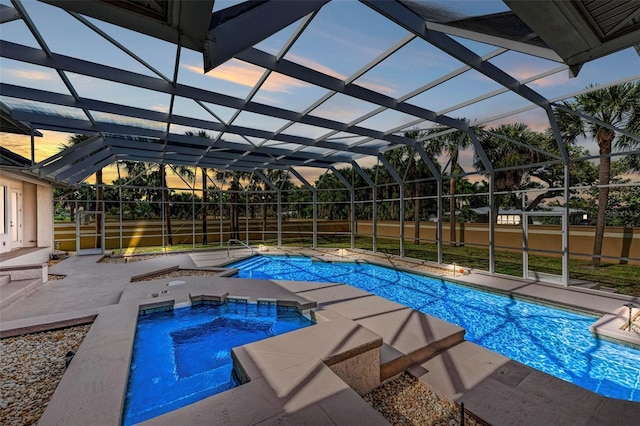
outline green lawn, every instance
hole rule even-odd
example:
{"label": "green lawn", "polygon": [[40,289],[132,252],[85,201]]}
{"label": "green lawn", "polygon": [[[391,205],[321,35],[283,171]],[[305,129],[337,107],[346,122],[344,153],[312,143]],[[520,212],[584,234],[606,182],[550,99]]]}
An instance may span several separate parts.
{"label": "green lawn", "polygon": [[[569,269],[571,279],[583,280],[596,283],[609,288],[615,288],[618,293],[636,296],[640,296],[640,266],[632,265],[604,263],[598,268],[593,268],[588,260],[570,259]],[[488,249],[464,246],[454,247],[447,245],[443,245],[443,262],[481,270],[489,270]],[[497,273],[522,277],[522,253],[495,251],[495,268]],[[562,267],[561,258],[536,255],[529,255],[529,270],[558,275],[562,275]],[[418,245],[407,242],[405,246],[405,256],[424,260],[437,261],[437,246],[433,244],[422,244]],[[394,240],[378,239],[377,250],[386,253],[399,255],[399,243]],[[338,238],[325,241],[318,241],[318,245],[324,247],[350,247],[350,238]],[[355,239],[357,248],[370,249],[372,245],[371,238],[359,237]]]}

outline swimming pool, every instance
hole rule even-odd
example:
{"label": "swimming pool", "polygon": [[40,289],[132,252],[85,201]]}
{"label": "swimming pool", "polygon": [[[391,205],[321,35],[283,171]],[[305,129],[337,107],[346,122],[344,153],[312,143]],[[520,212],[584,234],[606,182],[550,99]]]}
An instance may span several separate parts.
{"label": "swimming pool", "polygon": [[204,304],[184,308],[141,315],[138,320],[127,391],[123,425],[130,425],[141,422],[232,388],[240,384],[233,376],[232,348],[308,326],[314,324],[293,308],[278,307],[270,303],[247,303],[229,302],[221,305]]}
{"label": "swimming pool", "polygon": [[633,401],[640,401],[640,350],[597,338],[588,330],[596,317],[479,290],[443,280],[363,263],[331,263],[315,261],[305,257],[277,256],[257,256],[229,265],[239,269],[238,277],[245,278],[332,282],[348,284],[460,326],[466,329],[465,339],[534,368],[605,396]]}

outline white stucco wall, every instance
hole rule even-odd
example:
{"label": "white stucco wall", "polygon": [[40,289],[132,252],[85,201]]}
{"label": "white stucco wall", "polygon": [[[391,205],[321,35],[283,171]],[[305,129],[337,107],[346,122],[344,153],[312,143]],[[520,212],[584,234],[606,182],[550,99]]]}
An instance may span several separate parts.
{"label": "white stucco wall", "polygon": [[53,190],[51,186],[45,186],[37,185],[37,197],[38,201],[37,206],[37,243],[38,247],[50,247],[52,252],[55,248],[54,243],[54,218],[53,195]]}
{"label": "white stucco wall", "polygon": [[[8,218],[10,214],[11,202],[9,195],[11,189],[19,190],[22,194],[22,247],[45,247],[50,248],[50,253],[54,249],[53,226],[53,191],[50,184],[28,176],[22,177],[19,171],[8,169],[0,169],[0,186],[7,187],[6,212]],[[5,233],[0,234],[0,253],[12,251],[10,230],[7,218],[7,228]]]}
{"label": "white stucco wall", "polygon": [[24,181],[22,195],[23,193],[23,234],[22,247],[37,247],[37,234],[38,230],[37,225],[38,221],[37,214],[38,204],[37,191],[36,189],[38,185]]}

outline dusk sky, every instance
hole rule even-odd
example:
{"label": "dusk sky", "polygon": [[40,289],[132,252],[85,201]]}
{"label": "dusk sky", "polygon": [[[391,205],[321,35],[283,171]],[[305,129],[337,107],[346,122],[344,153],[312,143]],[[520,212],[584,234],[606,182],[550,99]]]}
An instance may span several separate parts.
{"label": "dusk sky", "polygon": [[[408,32],[357,1],[343,0],[326,4],[284,58],[341,79],[347,79],[387,49],[407,37]],[[412,104],[454,117],[467,117],[473,122],[494,126],[507,122],[523,121],[536,130],[545,130],[549,125],[545,113],[538,108],[508,118],[494,119],[504,113],[531,105],[528,101],[510,91],[460,109],[462,102],[491,92],[502,87],[476,71],[469,70],[408,100]],[[563,64],[510,51],[495,57],[489,61],[520,81],[551,70],[558,72],[528,83],[531,88],[549,99],[561,99],[592,84],[604,84],[622,79],[640,79],[640,57],[632,47],[586,64],[577,78],[570,78]],[[127,55],[66,12],[53,6],[30,0],[22,2],[53,52],[156,77],[154,73]],[[379,65],[355,80],[356,84],[398,99],[415,89],[460,68],[463,64],[422,40],[415,38]],[[183,48],[180,55],[179,78],[181,84],[202,88],[245,99],[264,72],[262,68],[234,59],[203,75],[203,54]],[[67,72],[79,96],[165,112],[169,110],[171,96]],[[256,102],[302,112],[328,91],[277,73],[272,73],[252,100]],[[126,46],[168,78],[173,77],[176,49],[174,45],[93,19],[86,19]],[[2,82],[67,94],[68,91],[55,71],[2,58],[0,62],[0,75]],[[348,123],[378,107],[345,95],[337,94],[309,114]],[[430,123],[415,124],[415,117],[387,109],[357,125],[383,131],[431,127]],[[228,123],[235,111],[229,108],[206,104],[218,119],[191,100],[177,97],[173,114]],[[467,16],[509,10],[501,1],[438,1],[433,3]],[[38,44],[21,19],[0,25],[0,39],[38,48]],[[21,100],[0,95],[0,100],[11,108],[22,109],[56,110],[61,115],[86,119],[81,110]],[[37,139],[36,162],[57,153],[69,134],[44,131],[44,137]],[[242,112],[233,124],[273,131],[280,129],[287,121]],[[295,23],[255,46],[271,54],[277,54],[299,23]],[[0,134],[1,145],[27,157],[31,156],[29,137]],[[94,111],[95,120],[166,130],[164,123],[110,116]],[[317,138],[329,133],[326,129],[295,123],[285,130],[286,134]],[[497,47],[453,37],[480,56],[493,52]],[[240,2],[217,0],[214,11]],[[194,129],[173,125],[169,132],[180,134]],[[311,182],[325,170],[306,171]],[[243,142],[239,136],[225,133],[224,140]],[[460,159],[468,168],[471,155],[469,151]],[[266,143],[287,147],[283,142]],[[0,0],[1,4],[11,6],[11,2]],[[116,177],[107,174],[106,181]],[[371,159],[362,162],[369,166]],[[332,137],[350,137],[338,134]]]}

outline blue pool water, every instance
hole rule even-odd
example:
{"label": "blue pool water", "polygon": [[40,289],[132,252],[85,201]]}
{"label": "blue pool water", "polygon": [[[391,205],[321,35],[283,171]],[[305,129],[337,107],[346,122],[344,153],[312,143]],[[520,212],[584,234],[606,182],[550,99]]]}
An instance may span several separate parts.
{"label": "blue pool water", "polygon": [[238,276],[245,278],[335,282],[348,284],[465,328],[467,340],[527,365],[605,396],[633,401],[640,401],[640,350],[595,338],[588,328],[595,321],[595,317],[479,290],[434,278],[362,263],[329,263],[314,261],[304,257],[276,256],[262,256],[248,259],[229,266],[239,269]]}
{"label": "blue pool water", "polygon": [[256,304],[229,302],[222,305],[211,305],[205,304],[139,316],[135,340],[125,406],[123,425],[135,424],[232,388],[239,384],[232,374],[233,364],[231,357],[231,348],[312,325],[312,322],[291,308],[279,308],[272,304]]}

